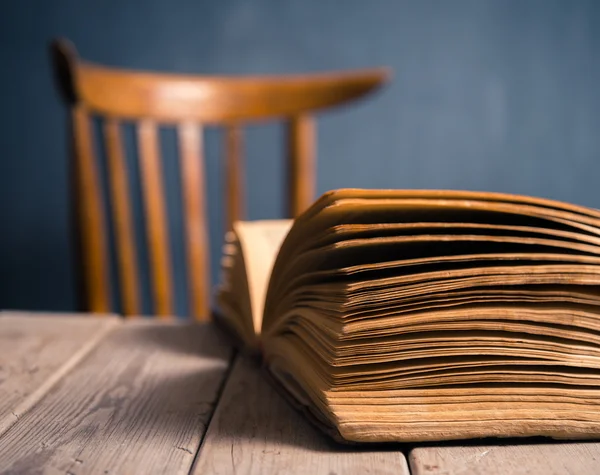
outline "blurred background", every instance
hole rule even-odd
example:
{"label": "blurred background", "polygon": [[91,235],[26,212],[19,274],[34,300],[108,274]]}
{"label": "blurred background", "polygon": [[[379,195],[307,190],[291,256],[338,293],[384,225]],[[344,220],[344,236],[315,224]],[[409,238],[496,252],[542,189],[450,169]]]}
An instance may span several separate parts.
{"label": "blurred background", "polygon": [[[74,310],[76,305],[73,243],[69,232],[67,114],[53,83],[48,52],[48,40],[61,35],[73,41],[84,59],[121,67],[184,73],[215,74],[268,74],[309,72],[388,65],[395,74],[386,88],[358,103],[319,116],[317,193],[340,187],[389,188],[439,188],[499,191],[536,195],[600,208],[600,2],[593,0],[323,0],[301,1],[265,0],[148,0],[140,1],[23,0],[4,2],[0,11],[1,63],[0,192],[0,309]],[[250,127],[247,138],[248,218],[255,219],[283,216],[282,128],[270,124]],[[206,140],[213,274],[215,280],[223,227],[221,133],[210,129]],[[176,180],[176,173],[169,159],[164,162],[166,181]],[[175,248],[174,270],[184,267],[183,249]],[[171,212],[171,226],[181,228],[181,213]],[[179,315],[187,313],[185,298],[179,296],[177,306]],[[170,186],[169,207],[180,199]],[[173,136],[164,135],[166,159]]]}

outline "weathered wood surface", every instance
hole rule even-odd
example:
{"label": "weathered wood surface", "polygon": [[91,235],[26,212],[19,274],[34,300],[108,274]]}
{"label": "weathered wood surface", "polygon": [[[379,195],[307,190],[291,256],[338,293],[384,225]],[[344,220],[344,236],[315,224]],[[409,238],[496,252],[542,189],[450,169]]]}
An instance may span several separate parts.
{"label": "weathered wood surface", "polygon": [[5,432],[53,386],[58,380],[78,363],[120,320],[113,318],[78,318],[49,314],[30,314],[23,312],[1,312],[0,317],[0,435]]}
{"label": "weathered wood surface", "polygon": [[[0,474],[129,474],[178,473],[195,475],[217,473],[296,473],[327,474],[358,473],[409,474],[408,466],[400,446],[351,447],[336,444],[315,429],[283,400],[264,377],[255,361],[239,356],[223,388],[232,350],[210,325],[164,323],[149,320],[123,321],[114,317],[105,319],[6,312],[0,314]],[[409,456],[411,472],[418,475],[467,474],[600,474],[600,443],[527,443],[511,445],[499,444],[413,448]]]}
{"label": "weathered wood surface", "polygon": [[472,475],[479,474],[483,475],[508,474],[546,475],[561,474],[594,475],[600,474],[600,443],[589,442],[583,443],[562,443],[536,443],[515,445],[457,446],[416,448],[411,451],[409,458],[411,472],[416,475],[442,475],[451,474]]}
{"label": "weathered wood surface", "polygon": [[247,474],[358,474],[372,473],[401,475],[409,473],[405,457],[399,450],[393,449],[349,447],[335,444],[315,429],[299,414],[289,406],[264,378],[256,364],[241,355],[235,363],[224,389],[193,471],[193,475],[242,473]]}
{"label": "weathered wood surface", "polygon": [[119,326],[106,338],[75,368],[61,379],[37,405],[20,418],[0,439],[0,473],[115,474],[189,473],[228,367],[231,350],[211,326],[172,324],[138,320]]}

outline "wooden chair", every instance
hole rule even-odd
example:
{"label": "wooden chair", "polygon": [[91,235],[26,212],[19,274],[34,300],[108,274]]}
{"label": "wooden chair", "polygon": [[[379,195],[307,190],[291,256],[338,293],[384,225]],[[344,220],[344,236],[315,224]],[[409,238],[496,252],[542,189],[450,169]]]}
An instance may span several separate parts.
{"label": "wooden chair", "polygon": [[[315,126],[311,112],[342,104],[365,95],[386,81],[389,73],[384,69],[305,75],[238,78],[166,74],[109,68],[80,60],[75,49],[67,40],[55,40],[51,46],[55,74],[63,96],[69,105],[74,161],[74,179],[84,301],[87,312],[113,312],[109,276],[107,213],[113,222],[120,290],[124,315],[141,314],[139,278],[129,187],[129,176],[120,127],[121,121],[136,122],[137,144],[155,314],[166,317],[173,314],[173,286],[168,226],[162,177],[158,130],[159,124],[175,126],[178,134],[188,276],[189,307],[195,318],[202,320],[209,317],[209,263],[202,138],[202,126],[218,124],[225,127],[226,204],[228,225],[243,217],[242,180],[242,123],[280,118],[287,121],[289,212],[292,217],[301,213],[313,200],[315,177]],[[113,210],[105,210],[91,121],[93,117],[102,117],[107,163],[108,187]]]}

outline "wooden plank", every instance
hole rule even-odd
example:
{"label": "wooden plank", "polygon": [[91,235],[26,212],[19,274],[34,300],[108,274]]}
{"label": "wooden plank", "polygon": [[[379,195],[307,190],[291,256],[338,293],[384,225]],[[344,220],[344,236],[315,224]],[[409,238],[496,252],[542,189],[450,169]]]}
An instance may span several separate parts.
{"label": "wooden plank", "polygon": [[309,424],[307,420],[288,405],[263,377],[257,365],[241,356],[235,363],[224,389],[192,473],[198,475],[207,473],[216,474],[242,473],[247,474],[309,473],[314,474],[354,474],[375,473],[400,475],[409,473],[405,457],[400,451],[347,446],[336,444]]}
{"label": "wooden plank", "polygon": [[112,327],[118,324],[119,320],[115,318],[100,319],[87,317],[79,318],[57,314],[51,315],[32,314],[17,312],[1,312],[0,317],[0,435],[7,431],[20,418],[65,374],[90,352]]}
{"label": "wooden plank", "polygon": [[409,456],[411,472],[417,475],[438,475],[454,473],[465,475],[485,474],[489,475],[509,473],[513,474],[546,475],[571,473],[581,475],[594,475],[600,473],[600,443],[589,442],[581,443],[535,443],[519,445],[498,445],[430,447],[417,448],[412,450]]}
{"label": "wooden plank", "polygon": [[0,473],[41,473],[86,474],[144,473],[188,473],[211,414],[228,365],[231,350],[212,327],[193,324],[170,324],[148,319],[129,320],[113,331],[90,355],[68,374],[31,410],[0,438]]}

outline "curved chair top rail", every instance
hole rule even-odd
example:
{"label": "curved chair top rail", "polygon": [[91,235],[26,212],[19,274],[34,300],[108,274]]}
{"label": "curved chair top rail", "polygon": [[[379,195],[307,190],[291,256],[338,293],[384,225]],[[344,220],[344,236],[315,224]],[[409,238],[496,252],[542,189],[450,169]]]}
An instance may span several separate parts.
{"label": "curved chair top rail", "polygon": [[61,39],[53,42],[52,47],[58,79],[64,96],[70,103],[81,103],[92,112],[108,116],[131,119],[149,118],[164,122],[190,121],[216,124],[220,123],[265,120],[279,117],[299,115],[306,112],[332,107],[363,96],[385,83],[390,78],[390,70],[383,68],[297,75],[228,77],[174,74],[136,71],[102,66],[80,60],[76,50],[70,42]]}

